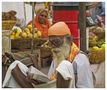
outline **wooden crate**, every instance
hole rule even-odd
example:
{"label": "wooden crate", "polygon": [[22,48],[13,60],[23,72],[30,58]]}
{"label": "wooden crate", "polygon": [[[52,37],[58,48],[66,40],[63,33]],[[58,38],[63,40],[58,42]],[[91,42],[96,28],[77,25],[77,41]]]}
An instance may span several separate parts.
{"label": "wooden crate", "polygon": [[[11,48],[14,49],[18,50],[31,49],[31,45],[32,39],[28,38],[23,39],[25,38],[18,38],[20,39],[15,39],[11,40]],[[38,39],[34,39],[34,49],[36,46],[40,46],[48,40],[46,39],[40,38]]]}
{"label": "wooden crate", "polygon": [[11,42],[11,48],[17,50],[30,49],[31,47],[31,39],[27,38],[26,39],[20,38],[18,39],[12,39]]}

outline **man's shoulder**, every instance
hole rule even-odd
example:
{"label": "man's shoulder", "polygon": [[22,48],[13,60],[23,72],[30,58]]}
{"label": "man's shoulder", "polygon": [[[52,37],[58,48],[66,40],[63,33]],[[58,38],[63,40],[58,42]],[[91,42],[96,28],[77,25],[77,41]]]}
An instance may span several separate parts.
{"label": "man's shoulder", "polygon": [[89,63],[89,61],[88,57],[86,53],[82,51],[81,51],[75,56],[74,61],[75,62],[78,64],[79,62],[79,64],[82,63],[80,64]]}
{"label": "man's shoulder", "polygon": [[88,57],[87,53],[83,52],[84,51],[79,51],[77,55],[75,57],[79,58],[78,57],[80,58],[81,57],[87,57],[88,59]]}

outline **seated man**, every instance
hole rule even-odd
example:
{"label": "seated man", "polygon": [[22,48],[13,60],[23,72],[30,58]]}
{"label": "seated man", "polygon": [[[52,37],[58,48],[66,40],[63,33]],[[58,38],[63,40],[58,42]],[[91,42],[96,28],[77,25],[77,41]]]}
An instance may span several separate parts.
{"label": "seated man", "polygon": [[[81,51],[79,49],[74,43],[71,35],[70,30],[67,25],[63,22],[59,22],[55,24],[49,28],[48,32],[50,47],[54,48],[52,49],[53,53],[53,61],[51,65],[51,68],[50,68],[48,76],[51,78],[49,79],[55,79],[55,72],[59,71],[57,70],[58,66],[63,60],[67,60],[72,63],[75,76],[75,87],[80,88],[92,88],[93,86],[93,79],[90,65],[88,57]],[[62,85],[58,87],[63,87],[63,85]],[[59,53],[54,53],[57,52]],[[59,80],[58,77],[57,79]]]}
{"label": "seated man", "polygon": [[[44,74],[36,68],[32,66],[29,68],[25,65],[19,61],[17,60],[15,60],[9,67],[6,74],[5,78],[3,82],[3,87],[12,88],[31,88],[38,87],[36,86],[42,84],[46,84],[48,85],[48,82],[51,83],[51,81],[49,78],[48,76]],[[63,85],[65,89],[67,87],[68,89],[69,85],[69,82],[73,83],[72,82],[72,81],[74,82],[74,78],[72,65],[69,61],[65,60],[61,62],[57,69],[58,73],[59,72],[63,74],[57,77],[59,77],[63,75],[66,80],[70,79],[72,79],[70,82],[69,80],[67,84],[67,81],[65,81],[65,85]],[[53,84],[52,87],[56,87],[56,86],[59,87],[60,86],[60,82],[59,82],[55,85],[54,82],[57,80],[53,80],[52,83],[53,81],[52,85]],[[44,85],[47,87],[49,87],[49,86]],[[65,70],[65,72],[62,71]],[[71,72],[71,73],[68,72],[72,71]],[[61,82],[63,80],[62,78]],[[74,83],[72,84],[74,85]]]}

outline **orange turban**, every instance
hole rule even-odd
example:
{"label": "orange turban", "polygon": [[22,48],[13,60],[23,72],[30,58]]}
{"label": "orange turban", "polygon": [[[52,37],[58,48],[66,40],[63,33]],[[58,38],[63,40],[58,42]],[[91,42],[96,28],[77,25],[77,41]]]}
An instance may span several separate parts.
{"label": "orange turban", "polygon": [[70,35],[71,35],[71,34],[70,30],[65,22],[58,22],[56,23],[49,28],[48,31],[48,36],[56,35],[60,36],[61,35],[68,35],[66,34]]}

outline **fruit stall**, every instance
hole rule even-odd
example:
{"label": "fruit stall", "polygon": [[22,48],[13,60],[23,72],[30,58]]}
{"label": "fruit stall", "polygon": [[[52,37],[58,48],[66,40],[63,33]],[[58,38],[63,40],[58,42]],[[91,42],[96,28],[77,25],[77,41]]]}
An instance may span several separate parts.
{"label": "fruit stall", "polygon": [[101,88],[105,87],[105,28],[104,28],[97,26],[91,26],[93,27],[89,27],[88,30],[88,49],[87,51],[88,55],[92,70],[95,76],[96,84],[95,82],[95,87],[100,88]]}
{"label": "fruit stall", "polygon": [[[13,11],[3,12],[2,17],[2,34],[2,47],[3,45],[2,51],[4,55],[2,56],[4,65],[3,63],[2,76],[3,76],[2,81],[3,81],[8,67],[10,63],[11,63],[15,60],[19,60],[20,61],[27,66],[30,67],[31,65],[35,67],[40,70],[46,74],[48,73],[48,70],[51,63],[52,58],[50,48],[44,47],[44,44],[48,42],[47,38],[42,38],[40,29],[34,28],[33,22],[30,24],[25,24],[23,28],[21,28],[15,25],[20,25],[20,20],[17,24],[17,21],[18,17],[14,16],[19,12],[16,12],[12,10]],[[23,3],[32,6],[32,20],[34,20],[34,11],[35,3]],[[41,87],[48,86],[52,84],[56,85],[55,84],[55,80],[54,82],[52,81],[53,82],[46,83],[46,86],[45,83],[39,86],[35,86],[36,87]],[[9,56],[8,57],[8,60],[6,60],[5,55]],[[11,56],[12,54],[12,58]],[[37,83],[35,84],[37,85]],[[43,4],[44,6],[44,3]],[[7,52],[9,53],[6,53]]]}
{"label": "fruit stall", "polygon": [[89,58],[91,63],[99,63],[105,61],[105,29],[101,27],[95,26],[91,27],[89,29],[89,53],[88,51],[89,55]]}
{"label": "fruit stall", "polygon": [[[7,12],[3,12],[2,17],[2,21],[3,37],[5,37],[2,41],[3,41],[3,45],[1,46],[5,46],[5,43],[9,43],[6,45],[8,45],[7,49],[6,47],[3,47],[3,52],[9,52],[16,53],[29,51],[30,54],[37,49],[40,49],[41,53],[44,53],[44,50],[47,51],[46,55],[47,53],[47,56],[49,51],[50,54],[49,50],[42,47],[41,48],[42,44],[45,44],[43,43],[47,42],[47,38],[42,38],[41,35],[41,31],[39,29],[35,28],[34,27],[32,23],[30,24],[25,24],[25,23],[23,20],[21,23],[20,19],[18,22],[18,17],[16,17],[16,14],[19,13],[13,10],[11,10]],[[35,3],[29,3],[25,2],[27,3],[23,3],[28,5],[31,6],[32,6],[32,21],[34,17],[34,12],[36,5],[35,7]],[[17,26],[21,24],[24,24],[22,28]],[[46,5],[48,4],[44,3],[42,4],[46,6],[44,7],[47,8]],[[7,35],[4,34],[4,32],[8,34],[8,38],[7,36]],[[6,40],[5,40],[6,36],[7,38]],[[26,10],[25,13],[27,13]],[[43,57],[45,56],[44,54]]]}

